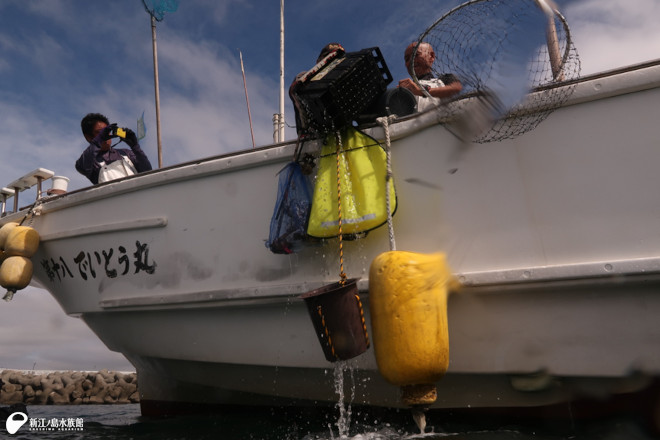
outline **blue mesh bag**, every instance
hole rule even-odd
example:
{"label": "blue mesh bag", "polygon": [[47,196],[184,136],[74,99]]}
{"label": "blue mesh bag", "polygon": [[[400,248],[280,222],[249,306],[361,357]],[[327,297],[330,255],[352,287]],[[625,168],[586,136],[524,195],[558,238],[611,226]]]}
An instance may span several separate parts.
{"label": "blue mesh bag", "polygon": [[310,212],[312,188],[310,183],[303,173],[301,166],[298,162],[290,162],[279,172],[278,191],[277,199],[270,225],[270,233],[266,245],[273,253],[282,254],[290,254],[300,250],[308,238],[306,230]]}

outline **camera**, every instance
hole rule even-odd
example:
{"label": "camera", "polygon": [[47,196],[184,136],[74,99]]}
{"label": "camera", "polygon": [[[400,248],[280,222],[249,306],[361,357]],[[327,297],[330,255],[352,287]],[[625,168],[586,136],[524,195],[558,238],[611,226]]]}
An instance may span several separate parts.
{"label": "camera", "polygon": [[126,138],[126,129],[124,128],[118,127],[116,123],[112,123],[114,124],[110,124],[110,133],[109,133],[111,138],[118,137],[122,139]]}

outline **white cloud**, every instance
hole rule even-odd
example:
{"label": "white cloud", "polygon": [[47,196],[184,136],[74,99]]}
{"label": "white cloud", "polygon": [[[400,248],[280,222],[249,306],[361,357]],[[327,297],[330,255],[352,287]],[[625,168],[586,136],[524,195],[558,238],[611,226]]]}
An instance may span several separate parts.
{"label": "white cloud", "polygon": [[[94,371],[106,368],[117,371],[134,371],[133,367],[122,355],[109,350],[80,319],[66,316],[54,299],[45,290],[29,287],[16,293],[12,301],[0,304],[0,319],[3,331],[0,332],[0,347],[2,347],[2,358],[0,358],[0,369],[21,369],[68,370],[72,368]],[[70,362],[75,358],[75,368]]]}
{"label": "white cloud", "polygon": [[[74,163],[80,153],[79,146],[83,142],[82,137],[68,127],[63,126],[54,121],[47,120],[40,123],[34,123],[41,120],[41,114],[35,113],[34,108],[12,104],[8,105],[0,102],[0,118],[3,122],[0,126],[0,150],[7,153],[12,160],[0,160],[0,184],[3,186],[31,171],[39,167],[49,169],[57,175],[65,175],[71,179],[70,188],[87,186],[86,179],[75,172]],[[20,194],[19,199],[21,206],[31,203],[34,198],[34,190],[29,190]]]}
{"label": "white cloud", "polygon": [[29,2],[19,2],[24,4],[20,5],[27,9],[36,16],[41,16],[55,22],[62,23],[71,23],[75,14],[71,12],[71,7],[74,6],[71,1],[61,0],[32,0]]}
{"label": "white cloud", "polygon": [[568,20],[582,64],[582,75],[589,74],[650,60],[660,57],[660,32],[656,21],[660,15],[660,3],[656,0],[630,0],[623,2],[616,0],[585,0],[571,4],[565,8],[564,14]]}
{"label": "white cloud", "polygon": [[[175,39],[167,42],[167,48],[159,58],[159,70],[166,75],[171,86],[161,93],[163,136],[163,143],[174,149],[168,162],[175,163],[249,148],[252,146],[243,80],[238,59],[238,52],[233,53],[221,46],[208,42],[197,42]],[[246,74],[256,144],[261,145],[272,142],[272,114],[277,111],[277,85],[274,81]]]}

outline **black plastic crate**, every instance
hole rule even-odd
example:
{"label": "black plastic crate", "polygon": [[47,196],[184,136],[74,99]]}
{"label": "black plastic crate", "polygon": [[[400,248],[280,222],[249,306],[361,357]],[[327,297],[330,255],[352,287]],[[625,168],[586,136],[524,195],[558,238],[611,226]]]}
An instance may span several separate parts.
{"label": "black plastic crate", "polygon": [[380,98],[386,90],[388,84],[392,81],[392,77],[379,49],[375,47],[345,54],[345,56],[334,60],[300,86],[296,92],[297,97],[307,117],[309,128],[319,133],[327,133],[350,124],[367,108]]}

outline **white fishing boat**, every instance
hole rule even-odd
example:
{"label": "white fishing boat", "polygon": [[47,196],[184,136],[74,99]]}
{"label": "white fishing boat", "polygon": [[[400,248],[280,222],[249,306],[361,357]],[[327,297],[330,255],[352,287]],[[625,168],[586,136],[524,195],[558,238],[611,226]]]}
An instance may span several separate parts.
{"label": "white fishing boat", "polygon": [[[571,90],[570,96],[537,128],[513,139],[467,144],[455,136],[456,118],[444,112],[417,113],[391,121],[388,130],[398,205],[393,221],[397,249],[423,253],[444,252],[461,289],[448,302],[450,358],[448,373],[437,384],[437,399],[431,408],[538,406],[586,396],[625,393],[647,387],[660,372],[660,294],[660,172],[660,131],[654,109],[660,99],[660,60],[556,84],[554,91]],[[40,193],[36,204],[19,198],[21,189],[48,181],[51,175],[43,168],[5,186],[6,211],[0,224],[24,221],[40,233],[40,245],[34,257],[33,282],[49,291],[68,315],[80,317],[111,350],[122,353],[137,369],[143,414],[163,414],[201,405],[333,405],[338,401],[331,364],[324,355],[301,294],[338,281],[339,265],[338,239],[321,240],[289,255],[272,254],[265,245],[277,192],[277,174],[294,157],[295,140],[185,163],[53,196]],[[369,269],[375,257],[391,249],[385,225],[361,238],[343,242],[343,271],[356,279],[365,313],[366,329],[371,332]],[[401,408],[400,389],[381,378],[372,347],[350,361],[353,405]],[[386,128],[373,123],[362,130],[386,145]],[[452,104],[458,106],[475,98],[465,97]]]}

